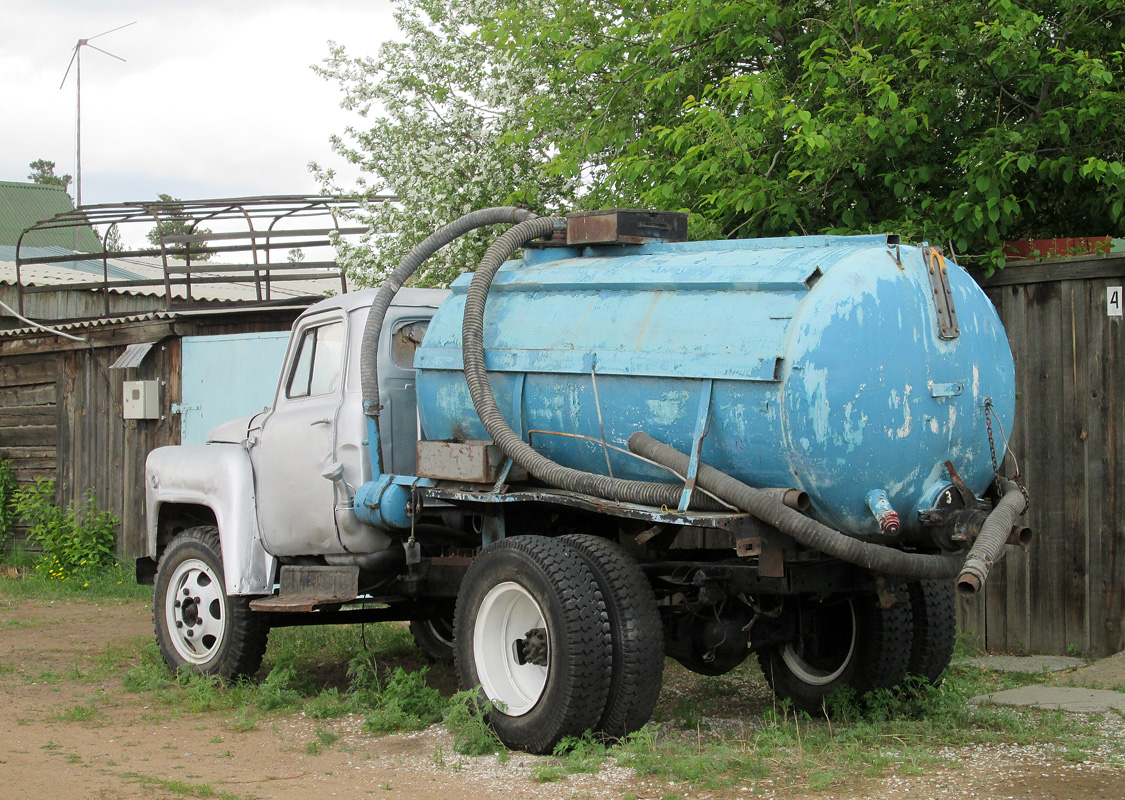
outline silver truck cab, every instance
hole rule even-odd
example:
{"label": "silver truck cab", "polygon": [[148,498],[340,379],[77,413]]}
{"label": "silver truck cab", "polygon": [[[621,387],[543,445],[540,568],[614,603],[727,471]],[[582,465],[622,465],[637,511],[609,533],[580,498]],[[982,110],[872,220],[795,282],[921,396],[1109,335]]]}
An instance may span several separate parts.
{"label": "silver truck cab", "polygon": [[[336,523],[335,507],[345,501],[342,486],[356,487],[371,479],[365,416],[362,411],[359,362],[360,345],[374,290],[365,290],[325,299],[306,310],[294,324],[272,407],[265,412],[224,423],[210,432],[208,445],[157,448],[146,463],[148,556],[155,563],[168,542],[180,531],[201,524],[216,526],[222,546],[226,592],[231,595],[271,592],[275,578],[276,557],[341,554],[361,548],[369,552],[380,549],[380,533],[372,529],[362,532],[373,541],[349,542]],[[384,462],[400,475],[413,473],[417,427],[413,358],[430,317],[449,293],[446,289],[401,289],[388,313],[378,353],[383,410],[380,433]],[[335,467],[344,481],[325,478]]]}

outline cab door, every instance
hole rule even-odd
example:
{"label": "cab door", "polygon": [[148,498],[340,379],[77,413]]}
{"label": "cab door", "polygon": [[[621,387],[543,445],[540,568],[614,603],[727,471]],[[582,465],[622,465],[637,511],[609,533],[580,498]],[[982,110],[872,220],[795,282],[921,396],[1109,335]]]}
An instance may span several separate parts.
{"label": "cab door", "polygon": [[337,536],[334,515],[334,486],[323,475],[335,458],[337,424],[342,400],[347,343],[345,316],[342,311],[307,318],[295,331],[274,407],[265,419],[251,453],[254,466],[260,531],[266,550],[275,555],[338,553],[344,551]]}

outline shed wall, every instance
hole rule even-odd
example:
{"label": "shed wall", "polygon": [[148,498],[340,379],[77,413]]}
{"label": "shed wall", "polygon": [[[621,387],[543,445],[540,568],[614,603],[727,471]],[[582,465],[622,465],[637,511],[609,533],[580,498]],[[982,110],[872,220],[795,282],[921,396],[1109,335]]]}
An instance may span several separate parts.
{"label": "shed wall", "polygon": [[[180,442],[180,418],[172,412],[172,405],[181,401],[182,337],[282,331],[289,329],[300,307],[147,322],[113,323],[78,331],[91,339],[88,345],[48,335],[0,337],[0,457],[13,461],[18,483],[29,483],[40,477],[55,478],[59,505],[74,506],[91,491],[98,506],[122,520],[117,552],[126,557],[145,553],[144,485],[143,473],[146,456],[153,448]],[[124,420],[122,412],[122,383],[126,380],[160,380],[160,420]],[[155,342],[139,367],[127,370],[109,370],[128,344]],[[26,529],[16,527],[15,542],[26,537]]]}
{"label": "shed wall", "polygon": [[[0,360],[0,458],[12,461],[17,484],[33,483],[36,479],[54,477],[57,463],[57,361],[52,353],[45,356],[26,355]],[[26,537],[26,526],[17,523],[14,527],[14,541],[22,543]]]}

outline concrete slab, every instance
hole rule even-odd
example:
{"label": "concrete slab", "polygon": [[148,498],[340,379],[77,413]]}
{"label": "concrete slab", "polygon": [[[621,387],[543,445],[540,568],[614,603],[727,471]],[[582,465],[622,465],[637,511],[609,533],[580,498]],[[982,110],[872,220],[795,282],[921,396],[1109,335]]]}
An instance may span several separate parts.
{"label": "concrete slab", "polygon": [[1059,672],[1083,667],[1087,664],[1083,659],[1061,656],[1017,656],[996,655],[983,657],[957,660],[954,664],[970,664],[994,671],[1005,672],[1016,672],[1036,674]]}
{"label": "concrete slab", "polygon": [[1114,711],[1125,714],[1125,693],[1116,691],[1106,690],[1037,685],[1027,686],[972,698],[971,702],[982,704],[991,704],[1040,708],[1050,710],[1060,710],[1077,713],[1103,713]]}
{"label": "concrete slab", "polygon": [[1125,687],[1125,651],[1093,663],[1062,678],[1065,682],[1094,688],[1111,689],[1118,687]]}

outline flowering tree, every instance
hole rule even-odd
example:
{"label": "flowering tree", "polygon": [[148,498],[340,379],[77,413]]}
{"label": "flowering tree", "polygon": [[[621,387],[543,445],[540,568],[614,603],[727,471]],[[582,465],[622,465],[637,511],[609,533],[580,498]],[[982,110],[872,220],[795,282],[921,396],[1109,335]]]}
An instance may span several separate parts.
{"label": "flowering tree", "polygon": [[[378,283],[417,242],[439,227],[472,210],[492,205],[525,204],[540,212],[556,210],[570,204],[578,184],[566,175],[545,176],[542,168],[554,155],[549,139],[514,135],[524,120],[518,108],[541,88],[539,72],[519,65],[481,39],[477,33],[504,5],[503,0],[399,0],[396,16],[402,39],[385,43],[375,57],[352,56],[336,44],[317,72],[342,87],[344,107],[356,111],[366,124],[352,126],[332,140],[333,150],[365,172],[355,187],[341,187],[334,172],[312,165],[323,187],[332,192],[354,193],[366,202],[357,217],[374,230],[357,246],[340,243],[341,257],[352,279],[361,284]],[[429,261],[415,283],[422,285],[445,285],[460,272],[475,268],[491,236],[485,230],[455,242]],[[377,200],[382,193],[398,198],[392,203]]]}

